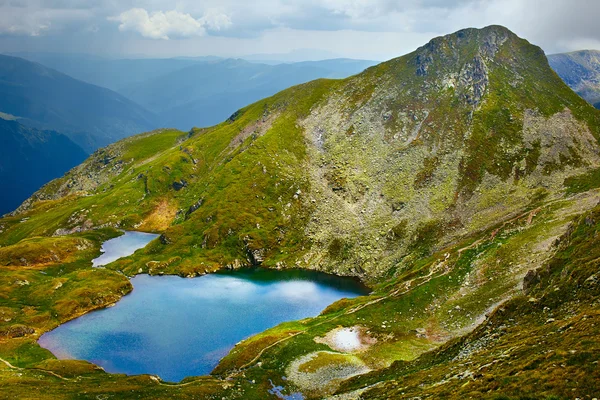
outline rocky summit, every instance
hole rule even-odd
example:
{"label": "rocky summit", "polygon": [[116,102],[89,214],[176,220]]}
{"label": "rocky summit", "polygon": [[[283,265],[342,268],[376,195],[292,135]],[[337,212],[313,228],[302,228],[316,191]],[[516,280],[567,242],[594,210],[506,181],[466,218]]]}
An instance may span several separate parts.
{"label": "rocky summit", "polygon": [[[301,393],[304,398],[521,398],[522,394],[542,398],[589,398],[598,393],[599,325],[598,233],[600,229],[600,112],[577,95],[552,71],[542,50],[499,25],[478,29],[466,29],[433,40],[409,54],[381,64],[344,80],[319,80],[290,88],[238,111],[220,125],[189,131],[159,130],[129,138],[95,152],[87,161],[39,190],[10,215],[0,220],[0,284],[4,289],[0,311],[0,386],[2,392],[40,398],[68,397],[83,391],[90,397],[127,395],[149,398],[272,398]],[[370,295],[336,302],[315,318],[285,323],[238,343],[209,376],[189,378],[177,385],[167,385],[155,377],[110,375],[83,361],[59,361],[35,343],[40,334],[83,313],[112,304],[132,288],[126,277],[141,273],[195,276],[223,269],[257,265],[277,269],[302,268],[358,277],[374,289]],[[92,269],[90,260],[98,254],[101,241],[119,234],[118,228],[161,233],[148,247],[101,269]],[[342,345],[348,334],[354,338],[352,346]],[[49,388],[46,394],[36,392],[41,383]]]}

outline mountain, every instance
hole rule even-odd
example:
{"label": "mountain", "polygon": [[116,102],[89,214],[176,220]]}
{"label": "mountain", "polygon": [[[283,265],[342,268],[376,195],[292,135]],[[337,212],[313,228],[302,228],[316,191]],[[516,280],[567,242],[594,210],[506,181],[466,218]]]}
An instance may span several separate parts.
{"label": "mountain", "polygon": [[253,63],[239,59],[228,59],[195,64],[179,70],[120,89],[122,94],[161,116],[163,126],[171,126],[184,130],[188,130],[195,126],[210,126],[225,119],[239,108],[291,86],[319,78],[341,78],[358,73],[374,63],[369,61],[343,59],[272,65]]}
{"label": "mountain", "polygon": [[[5,290],[0,332],[7,344],[0,343],[0,357],[10,364],[0,370],[4,393],[13,397],[35,397],[43,383],[48,397],[73,397],[84,390],[90,397],[123,394],[154,398],[181,397],[252,399],[287,396],[336,399],[425,397],[436,398],[592,398],[599,391],[600,280],[598,273],[600,218],[600,113],[576,94],[552,71],[542,50],[499,25],[466,30],[434,39],[415,51],[343,80],[322,79],[295,86],[241,109],[216,126],[188,131],[160,130],[128,138],[98,151],[79,166],[40,189],[13,214],[0,220],[0,282]],[[154,377],[109,375],[84,362],[55,360],[34,342],[42,333],[80,314],[112,304],[132,289],[127,277],[138,274],[196,276],[222,269],[256,265],[268,268],[302,268],[358,277],[373,289],[371,295],[337,301],[316,317],[285,323],[237,343],[208,377],[187,378],[181,385],[166,385]],[[147,248],[95,270],[89,261],[98,254],[102,240],[119,234],[117,228],[161,233]],[[68,262],[43,258],[50,248],[63,248],[77,242],[87,246],[69,253]],[[340,343],[353,331],[361,347],[349,349]]]}
{"label": "mountain", "polygon": [[240,108],[293,85],[319,78],[343,78],[360,72],[377,63],[369,60],[337,59],[309,61],[286,64],[280,61],[266,64],[238,59],[221,59],[217,57],[184,57],[165,59],[110,59],[86,55],[46,53],[14,53],[14,54],[55,69],[78,79],[114,90],[160,116],[159,125],[188,130],[195,126],[208,126],[218,123]]}
{"label": "mountain", "polygon": [[302,61],[293,63],[294,66],[299,67],[314,67],[330,71],[331,75],[327,77],[334,78],[344,78],[359,73],[366,69],[379,63],[371,60],[365,60],[341,58],[335,59],[328,59],[316,61]]}
{"label": "mountain", "polygon": [[211,61],[215,59],[209,57],[191,58],[149,59],[115,59],[83,54],[76,54],[21,52],[7,54],[41,64],[47,67],[54,69],[79,80],[119,92],[121,88],[145,81],[201,62]]}
{"label": "mountain", "polygon": [[300,62],[308,60],[314,61],[317,60],[334,59],[338,57],[336,53],[325,50],[317,49],[304,48],[302,49],[295,49],[286,53],[274,53],[250,54],[239,57],[248,61],[274,65],[275,64]]}
{"label": "mountain", "polygon": [[79,81],[61,73],[38,64],[14,57],[0,55],[0,111],[19,118],[21,124],[38,128],[56,130],[66,135],[85,150],[89,152],[130,135],[154,128],[156,123],[154,115],[126,98],[110,90]]}
{"label": "mountain", "polygon": [[84,151],[67,137],[54,131],[42,131],[24,126],[15,121],[10,121],[0,118],[0,191],[2,195],[0,202],[0,215],[4,214],[15,209],[28,197],[42,185],[55,178],[59,177],[71,168],[82,162],[87,157]]}
{"label": "mountain", "polygon": [[597,108],[600,108],[600,51],[594,50],[585,50],[570,53],[549,55],[548,57],[550,65],[557,73],[572,89]]}

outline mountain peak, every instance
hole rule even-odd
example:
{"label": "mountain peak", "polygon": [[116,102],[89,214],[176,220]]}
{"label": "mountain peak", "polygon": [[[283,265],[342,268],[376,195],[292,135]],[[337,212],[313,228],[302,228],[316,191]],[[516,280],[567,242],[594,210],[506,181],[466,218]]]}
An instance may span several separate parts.
{"label": "mountain peak", "polygon": [[[474,62],[480,66],[483,62],[487,61],[494,60],[501,47],[507,43],[512,43],[513,46],[525,41],[521,39],[507,28],[497,25],[493,25],[481,29],[473,28],[464,29],[448,35],[437,37],[431,40],[425,45],[419,48],[415,51],[417,68],[417,75],[425,76],[436,58],[439,60],[438,66],[446,70],[456,69],[456,63]],[[543,53],[538,47],[538,52]]]}

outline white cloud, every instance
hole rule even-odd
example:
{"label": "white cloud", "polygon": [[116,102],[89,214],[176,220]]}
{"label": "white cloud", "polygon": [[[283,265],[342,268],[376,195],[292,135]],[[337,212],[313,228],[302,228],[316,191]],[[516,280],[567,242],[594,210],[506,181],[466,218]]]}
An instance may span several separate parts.
{"label": "white cloud", "polygon": [[190,281],[190,285],[180,290],[178,294],[184,298],[191,297],[213,302],[222,302],[226,301],[233,302],[245,302],[250,298],[255,297],[258,293],[259,287],[254,283],[241,278],[219,275],[210,275],[201,278],[198,282]]}
{"label": "white cloud", "polygon": [[369,0],[321,0],[315,3],[335,14],[343,15],[355,20],[375,18],[396,11],[402,7],[405,3],[386,0],[381,0],[377,1]]}
{"label": "white cloud", "polygon": [[[502,24],[550,53],[600,47],[599,0],[311,0],[201,0],[0,0],[0,51],[46,51],[95,52],[113,54],[143,54],[151,56],[204,55],[238,56],[255,53],[285,53],[298,49],[314,49],[316,54],[327,52],[344,57],[384,59],[404,54],[427,42],[432,37],[449,33],[465,27],[481,27],[491,24]],[[184,38],[177,47],[165,40],[150,40],[146,39]],[[137,32],[123,36],[119,31]]]}
{"label": "white cloud", "polygon": [[266,294],[266,296],[272,301],[280,302],[282,301],[290,303],[300,302],[307,303],[318,301],[323,294],[320,293],[318,287],[315,283],[308,281],[289,281],[287,282],[280,282],[276,285],[271,286]]}
{"label": "white cloud", "polygon": [[164,12],[160,11],[150,13],[142,8],[133,8],[113,17],[109,17],[110,21],[120,22],[119,31],[133,31],[138,33],[147,38],[168,40],[173,37],[178,37],[182,38],[196,36],[205,36],[207,29],[216,31],[227,28],[232,25],[230,18],[226,15],[215,10],[210,10],[205,13],[203,17],[196,19],[189,14],[173,10]]}
{"label": "white cloud", "polygon": [[204,17],[200,18],[201,23],[209,30],[215,31],[219,31],[224,30],[232,26],[232,22],[229,16],[225,14],[220,12],[216,9],[209,9],[204,13]]}
{"label": "white cloud", "polygon": [[0,33],[4,34],[15,35],[22,35],[36,37],[34,36],[39,36],[50,28],[50,23],[28,23],[26,24],[16,23],[12,21],[3,21],[0,24]]}

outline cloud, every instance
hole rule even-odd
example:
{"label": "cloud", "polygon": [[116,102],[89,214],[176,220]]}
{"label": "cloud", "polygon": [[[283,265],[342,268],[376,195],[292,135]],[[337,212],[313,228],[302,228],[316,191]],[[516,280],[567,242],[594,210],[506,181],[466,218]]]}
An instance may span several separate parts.
{"label": "cloud", "polygon": [[232,22],[229,16],[225,14],[220,12],[216,9],[210,9],[205,12],[203,17],[199,19],[203,25],[209,30],[215,31],[219,31],[227,29],[231,27]]}
{"label": "cloud", "polygon": [[15,0],[6,4],[0,4],[0,34],[12,36],[30,36],[35,37],[43,35],[52,29],[59,30],[76,22],[85,20],[91,18],[91,13],[86,10],[71,8],[64,9],[52,8],[48,9],[32,7],[27,9],[27,4],[23,0],[20,2]]}
{"label": "cloud", "polygon": [[133,8],[121,13],[120,15],[108,18],[110,21],[119,22],[119,30],[136,32],[147,38],[168,40],[174,37],[183,38],[197,36],[204,36],[208,30],[217,31],[229,28],[232,24],[230,19],[227,15],[212,9],[207,11],[201,18],[197,19],[193,18],[190,14],[181,12],[174,10],[164,12],[160,11],[150,13],[142,8]]}
{"label": "cloud", "polygon": [[13,21],[0,21],[0,34],[15,35],[20,35],[36,37],[42,34],[50,28],[50,24],[41,22],[25,23],[21,23]]}
{"label": "cloud", "polygon": [[[540,46],[548,53],[575,50],[582,47],[598,47],[600,42],[600,24],[596,21],[600,11],[600,0],[301,0],[202,0],[10,0],[0,0],[0,51],[60,51],[103,53],[111,55],[142,54],[150,56],[203,55],[237,56],[255,53],[284,53],[303,48],[333,53],[345,57],[386,59],[404,54],[427,42],[432,37],[450,33],[465,27],[481,27],[492,24],[504,25],[529,41]],[[176,47],[165,39],[181,39]]]}
{"label": "cloud", "polygon": [[299,302],[304,303],[318,302],[323,295],[320,291],[318,286],[314,283],[309,281],[289,281],[287,282],[280,282],[277,284],[270,287],[266,295],[271,301],[293,303]]}
{"label": "cloud", "polygon": [[217,303],[226,301],[231,302],[247,302],[249,298],[257,296],[259,288],[255,283],[241,278],[219,275],[206,276],[197,281],[190,281],[187,286],[179,291],[178,295],[184,298],[191,297]]}

